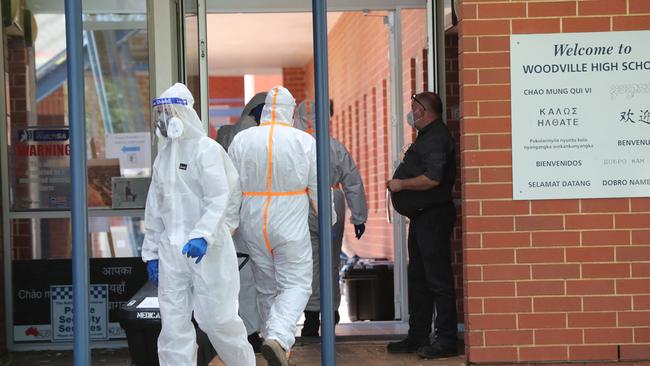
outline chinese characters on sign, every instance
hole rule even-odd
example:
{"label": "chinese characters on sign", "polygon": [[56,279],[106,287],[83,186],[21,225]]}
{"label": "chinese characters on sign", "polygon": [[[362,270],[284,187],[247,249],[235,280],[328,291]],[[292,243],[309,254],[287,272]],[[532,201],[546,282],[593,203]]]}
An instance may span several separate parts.
{"label": "chinese characters on sign", "polygon": [[638,116],[635,121],[635,113],[631,111],[633,110],[629,109],[620,113],[621,118],[620,119],[621,122],[630,123],[636,123],[637,121],[643,123],[650,124],[650,110],[648,109],[643,110],[639,111]]}

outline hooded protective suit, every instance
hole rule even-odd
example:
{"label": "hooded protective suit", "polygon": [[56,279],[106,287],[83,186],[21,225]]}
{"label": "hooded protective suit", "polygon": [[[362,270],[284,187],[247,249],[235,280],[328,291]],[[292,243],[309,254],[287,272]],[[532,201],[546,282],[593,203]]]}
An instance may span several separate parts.
{"label": "hooded protective suit", "polygon": [[[340,256],[344,232],[345,204],[346,200],[351,212],[350,222],[355,226],[367,222],[368,212],[365,192],[361,176],[352,157],[342,143],[330,136],[330,183],[333,188],[333,197],[337,219],[333,227],[332,244],[332,270],[334,278],[334,309],[339,308],[341,298],[338,275],[340,268]],[[320,311],[319,252],[319,235],[317,215],[312,211],[309,218],[309,224],[312,247],[313,269],[312,294],[306,307],[307,311]],[[315,134],[315,125],[316,117],[314,104],[310,101],[303,101],[297,109],[294,127],[298,128],[311,134]],[[342,190],[338,188],[342,185]]]}
{"label": "hooded protective suit", "polygon": [[[154,101],[154,119],[159,118],[158,108],[163,108],[179,122],[175,129],[180,131],[176,138],[164,138],[168,132],[157,127],[157,135],[163,139],[153,167],[153,176],[148,194],[145,212],[145,237],[141,255],[145,262],[159,259],[159,282],[158,293],[162,324],[162,328],[158,341],[160,365],[197,365],[195,330],[191,321],[192,311],[200,327],[207,335],[223,361],[228,365],[255,365],[254,352],[247,341],[245,327],[237,312],[237,296],[239,289],[238,264],[230,232],[237,224],[237,217],[226,212],[238,204],[238,175],[226,153],[216,142],[208,138],[195,111],[191,94],[185,86],[177,83]],[[181,254],[181,249],[189,240],[202,238],[207,242],[207,251],[199,263]]]}
{"label": "hooded protective suit", "polygon": [[216,141],[227,151],[227,147],[230,143],[234,137],[234,131],[235,125],[231,125],[229,123],[228,125],[224,125],[218,128],[217,133]]}
{"label": "hooded protective suit", "polygon": [[237,123],[233,125],[226,125],[219,128],[216,141],[227,151],[228,151],[230,145],[236,134],[248,128],[259,125],[251,113],[257,108],[265,103],[267,92],[261,92],[254,95],[244,108]]}
{"label": "hooded protective suit", "polygon": [[293,345],[296,326],[311,293],[312,259],[308,225],[308,214],[311,200],[316,203],[317,195],[316,164],[316,143],[312,136],[292,127],[295,100],[286,88],[276,87],[267,95],[260,126],[247,129],[237,134],[229,148],[229,154],[239,173],[243,195],[240,226],[237,236],[250,251],[258,294],[258,303],[263,323],[261,333],[263,339],[277,341],[286,352]]}
{"label": "hooded protective suit", "polygon": [[[257,293],[251,264],[246,264],[240,271],[239,313],[246,327],[247,332],[249,335],[260,331],[261,321],[257,304]],[[251,127],[257,126],[258,123],[255,118],[251,113],[261,105],[264,105],[267,92],[262,92],[255,95],[246,105],[242,112],[239,121],[234,125],[224,125],[219,129],[216,141],[222,145],[227,151],[235,135],[239,132]],[[236,234],[233,239],[237,252],[251,255],[248,250],[240,238]],[[236,213],[237,220],[239,220],[239,204]]]}

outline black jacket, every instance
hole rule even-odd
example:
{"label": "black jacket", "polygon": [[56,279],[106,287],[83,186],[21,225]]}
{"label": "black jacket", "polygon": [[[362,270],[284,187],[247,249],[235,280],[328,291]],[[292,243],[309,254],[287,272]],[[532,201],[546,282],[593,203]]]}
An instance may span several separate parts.
{"label": "black jacket", "polygon": [[415,141],[406,152],[403,160],[394,173],[393,179],[407,179],[423,175],[441,184],[427,191],[418,191],[406,190],[390,194],[393,206],[397,212],[410,218],[416,217],[421,213],[431,208],[447,204],[452,201],[452,191],[456,178],[456,163],[454,141],[447,127],[442,120],[438,119],[420,131]]}

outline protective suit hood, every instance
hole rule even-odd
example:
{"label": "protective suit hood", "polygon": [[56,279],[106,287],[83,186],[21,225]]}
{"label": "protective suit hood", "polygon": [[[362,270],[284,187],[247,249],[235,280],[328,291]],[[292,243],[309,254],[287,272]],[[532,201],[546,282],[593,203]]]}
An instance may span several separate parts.
{"label": "protective suit hood", "polygon": [[225,125],[219,128],[216,141],[224,147],[227,151],[235,135],[244,130],[251,127],[257,126],[257,122],[251,114],[252,110],[261,105],[264,105],[267,94],[267,92],[260,92],[255,95],[246,105],[243,110],[237,123],[233,125]]}
{"label": "protective suit hood", "polygon": [[261,119],[261,124],[274,122],[275,123],[281,123],[290,125],[293,125],[293,115],[296,104],[292,94],[285,88],[281,86],[276,86],[270,91],[266,97],[264,109],[263,108]]}
{"label": "protective suit hood", "polygon": [[[174,115],[182,121],[183,127],[182,135],[177,139],[190,139],[202,137],[207,135],[199,117],[195,110],[193,109],[194,99],[190,91],[184,84],[176,83],[161,94],[159,98],[154,99],[153,106],[157,105],[164,104],[173,111]],[[159,135],[165,141],[171,140]],[[174,101],[174,103],[164,103],[167,101]]]}
{"label": "protective suit hood", "polygon": [[296,114],[294,120],[294,127],[311,134],[315,134],[316,120],[316,115],[315,106],[313,102],[309,100],[304,100],[306,101],[301,102],[296,110]]}
{"label": "protective suit hood", "polygon": [[255,94],[245,106],[242,112],[239,120],[236,124],[241,124],[244,120],[251,119],[255,125],[255,122],[250,114],[253,109],[258,106],[265,103],[268,92],[261,92],[256,94]]}

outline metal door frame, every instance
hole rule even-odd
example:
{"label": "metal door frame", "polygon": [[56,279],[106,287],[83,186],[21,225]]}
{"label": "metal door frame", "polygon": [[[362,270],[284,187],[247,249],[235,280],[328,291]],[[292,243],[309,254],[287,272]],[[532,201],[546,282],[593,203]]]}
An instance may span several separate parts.
{"label": "metal door frame", "polygon": [[[389,40],[390,102],[389,106],[390,114],[391,148],[391,160],[392,172],[397,168],[401,160],[401,150],[404,143],[403,114],[403,73],[402,40],[402,24],[401,7],[389,12],[387,19],[387,24],[389,31]],[[395,318],[404,322],[408,321],[408,292],[407,275],[408,257],[406,235],[406,222],[405,218],[389,207],[392,211],[394,270],[394,292]]]}
{"label": "metal door frame", "polygon": [[[427,17],[428,73],[430,90],[439,93],[444,104],[445,99],[444,76],[444,2],[429,0],[405,0],[399,1],[385,0],[381,2],[365,0],[357,2],[335,1],[328,5],[328,11],[347,11],[387,10],[389,14],[386,21],[389,31],[390,108],[391,162],[393,170],[399,165],[404,136],[403,83],[402,30],[401,11],[405,9],[426,9]],[[393,223],[394,291],[395,319],[402,323],[408,322],[408,300],[407,267],[408,259],[406,231],[406,219],[392,210]],[[252,0],[235,3],[219,0],[209,0],[207,5],[209,13],[231,13],[235,12],[248,13],[310,12],[312,8],[308,2],[302,3],[279,1],[270,7],[265,0]]]}
{"label": "metal door frame", "polygon": [[[209,111],[208,88],[209,84],[208,65],[207,34],[207,11],[206,0],[193,0],[197,2],[198,49],[199,51],[199,81],[200,93],[199,97],[200,103],[200,115],[204,130],[209,134]],[[189,0],[179,0],[176,7],[176,39],[178,52],[176,55],[178,62],[178,79],[187,85],[187,73],[185,55],[185,37],[184,2]]]}

